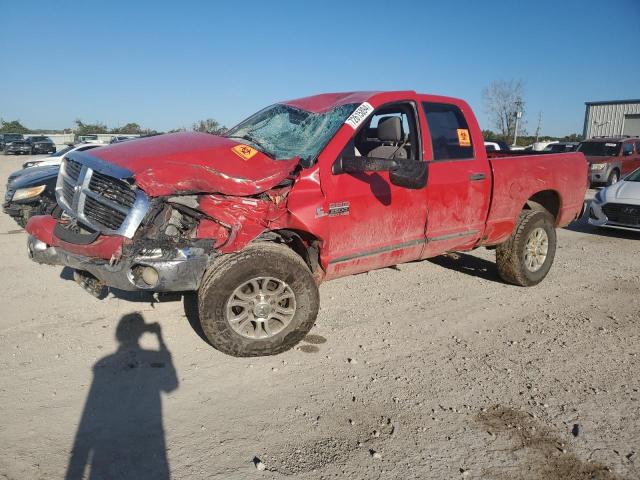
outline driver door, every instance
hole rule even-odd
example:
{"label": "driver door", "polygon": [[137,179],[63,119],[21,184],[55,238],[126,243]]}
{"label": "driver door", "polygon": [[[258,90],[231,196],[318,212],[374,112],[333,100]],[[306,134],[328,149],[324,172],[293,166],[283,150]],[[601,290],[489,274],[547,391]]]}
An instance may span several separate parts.
{"label": "driver door", "polygon": [[[387,171],[333,174],[330,167],[322,169],[323,173],[321,180],[326,199],[325,207],[320,213],[329,223],[329,233],[324,255],[327,262],[326,279],[334,278],[410,261],[419,258],[425,243],[426,205],[426,189],[409,189],[392,184]],[[380,146],[390,146],[404,149],[408,158],[422,162],[422,151],[416,102],[404,101],[384,105],[374,111],[370,117],[358,128],[342,151],[341,155],[367,156],[371,151],[381,152]],[[378,123],[393,116],[401,118],[403,139],[398,142],[386,142],[377,137]]]}

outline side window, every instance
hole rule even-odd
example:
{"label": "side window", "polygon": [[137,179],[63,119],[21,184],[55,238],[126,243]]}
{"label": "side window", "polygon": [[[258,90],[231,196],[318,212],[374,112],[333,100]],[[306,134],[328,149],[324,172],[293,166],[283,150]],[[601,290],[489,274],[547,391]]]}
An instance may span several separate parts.
{"label": "side window", "polygon": [[631,155],[633,152],[633,144],[629,142],[623,144],[623,155]]}
{"label": "side window", "polygon": [[471,137],[466,120],[462,112],[457,106],[450,104],[427,102],[422,103],[425,114],[431,138],[433,149],[434,160],[461,159],[471,159],[474,155],[473,146]]}
{"label": "side window", "polygon": [[421,158],[418,134],[416,126],[416,111],[413,103],[404,103],[390,104],[381,107],[373,113],[368,121],[363,124],[355,135],[351,146],[347,145],[347,150],[353,150],[356,156],[363,156],[379,158],[401,158],[417,160]]}
{"label": "side window", "polygon": [[640,155],[640,142],[636,142],[635,146],[636,150],[636,153]]}

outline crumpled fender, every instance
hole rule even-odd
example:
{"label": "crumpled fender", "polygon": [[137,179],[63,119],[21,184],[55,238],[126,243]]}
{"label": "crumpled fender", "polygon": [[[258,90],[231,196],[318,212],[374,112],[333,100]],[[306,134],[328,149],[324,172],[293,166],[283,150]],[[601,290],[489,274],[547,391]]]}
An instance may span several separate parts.
{"label": "crumpled fender", "polygon": [[[266,199],[246,198],[215,195],[205,195],[199,197],[199,209],[204,213],[223,225],[229,230],[230,234],[228,239],[218,250],[223,253],[228,253],[239,251],[265,231],[269,229],[270,224],[287,213],[286,201],[278,201],[278,198],[284,198],[285,193]],[[197,238],[209,238],[209,228],[202,222],[197,233]]]}

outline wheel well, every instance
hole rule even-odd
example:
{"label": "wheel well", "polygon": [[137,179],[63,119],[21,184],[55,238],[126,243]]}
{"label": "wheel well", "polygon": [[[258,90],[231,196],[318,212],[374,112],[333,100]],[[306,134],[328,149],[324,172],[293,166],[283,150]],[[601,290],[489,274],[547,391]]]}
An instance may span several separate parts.
{"label": "wheel well", "polygon": [[314,274],[321,269],[320,260],[319,240],[315,237],[307,232],[295,230],[285,230],[277,230],[266,232],[259,236],[255,241],[267,241],[284,244],[298,254],[307,264]]}
{"label": "wheel well", "polygon": [[557,192],[552,190],[545,190],[535,194],[528,199],[524,207],[525,210],[546,210],[555,218],[557,218],[560,207],[560,198]]}

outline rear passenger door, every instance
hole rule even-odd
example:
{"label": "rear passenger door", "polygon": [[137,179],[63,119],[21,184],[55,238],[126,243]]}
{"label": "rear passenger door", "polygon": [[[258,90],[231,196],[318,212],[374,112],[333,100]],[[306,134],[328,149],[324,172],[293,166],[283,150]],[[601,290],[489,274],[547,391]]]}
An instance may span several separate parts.
{"label": "rear passenger door", "polygon": [[429,175],[427,189],[427,242],[423,257],[427,257],[453,249],[471,246],[477,242],[484,232],[491,192],[491,174],[482,138],[473,138],[471,131],[480,131],[468,107],[451,103],[437,102],[422,102],[421,106],[431,146],[431,159],[425,148],[425,155],[429,161]]}

